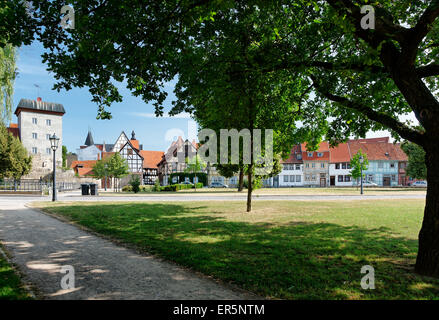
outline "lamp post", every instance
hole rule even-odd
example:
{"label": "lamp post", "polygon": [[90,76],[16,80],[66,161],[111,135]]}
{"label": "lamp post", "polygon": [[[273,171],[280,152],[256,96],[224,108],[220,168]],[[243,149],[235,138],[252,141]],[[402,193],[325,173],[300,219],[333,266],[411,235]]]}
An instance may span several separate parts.
{"label": "lamp post", "polygon": [[364,158],[361,154],[359,158],[360,163],[361,177],[361,193],[360,193],[362,196],[363,192],[363,168]]}
{"label": "lamp post", "polygon": [[55,154],[58,147],[59,141],[61,139],[54,134],[49,139],[51,144],[51,148],[53,151],[53,184],[52,201],[56,201],[57,200],[56,191],[56,163]]}

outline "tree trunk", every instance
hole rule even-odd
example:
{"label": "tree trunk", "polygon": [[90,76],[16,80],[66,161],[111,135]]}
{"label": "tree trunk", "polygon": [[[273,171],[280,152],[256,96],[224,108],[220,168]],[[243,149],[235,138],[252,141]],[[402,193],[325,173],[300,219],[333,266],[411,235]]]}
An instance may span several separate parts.
{"label": "tree trunk", "polygon": [[426,205],[424,211],[424,216],[421,230],[419,234],[419,246],[415,269],[416,272],[420,274],[439,278],[439,192],[439,169],[438,165],[439,161],[439,149],[430,146],[426,152],[427,178],[427,188]]}
{"label": "tree trunk", "polygon": [[245,168],[241,167],[239,173],[238,191],[238,192],[242,192],[244,185],[244,169]]}
{"label": "tree trunk", "polygon": [[251,212],[252,206],[252,174],[253,176],[252,170],[253,168],[253,164],[250,164],[248,168],[248,185],[247,204],[247,212]]}

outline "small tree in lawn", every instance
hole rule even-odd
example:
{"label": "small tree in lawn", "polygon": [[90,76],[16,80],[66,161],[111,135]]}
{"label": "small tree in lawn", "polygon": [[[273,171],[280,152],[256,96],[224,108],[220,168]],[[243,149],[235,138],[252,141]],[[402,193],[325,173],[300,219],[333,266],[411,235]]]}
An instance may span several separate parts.
{"label": "small tree in lawn", "polygon": [[[130,173],[128,164],[126,160],[118,153],[116,153],[108,159],[108,171],[111,177],[115,178],[115,182],[119,180],[121,178],[128,175]],[[118,188],[119,183],[118,183],[116,189],[117,192]]]}
{"label": "small tree in lawn", "polygon": [[[362,171],[367,170],[368,162],[367,156],[365,152],[364,154],[361,149],[353,156],[353,157],[350,162],[351,170],[351,175],[356,181],[357,179],[357,188],[358,186],[358,179],[361,178]],[[362,156],[363,158],[363,163],[360,162],[360,157]]]}
{"label": "small tree in lawn", "polygon": [[92,173],[93,171],[93,177],[97,179],[105,179],[105,189],[106,187],[107,182],[106,180],[109,175],[108,168],[108,159],[100,159],[102,160],[98,160],[93,167]]}
{"label": "small tree in lawn", "polygon": [[427,179],[427,169],[425,159],[426,154],[424,149],[417,144],[406,141],[401,144],[402,150],[407,154],[408,158],[408,164],[406,170],[407,175],[412,178],[416,179],[425,180]]}
{"label": "small tree in lawn", "polygon": [[133,193],[138,193],[140,190],[140,181],[139,176],[136,175],[132,175],[129,184],[131,185]]}
{"label": "small tree in lawn", "polygon": [[194,186],[196,192],[196,184],[198,181],[197,176],[196,174],[203,171],[206,167],[205,163],[204,163],[198,155],[196,155],[190,158],[186,158],[186,163],[187,165],[185,170],[183,171],[186,173],[193,173],[194,175]]}

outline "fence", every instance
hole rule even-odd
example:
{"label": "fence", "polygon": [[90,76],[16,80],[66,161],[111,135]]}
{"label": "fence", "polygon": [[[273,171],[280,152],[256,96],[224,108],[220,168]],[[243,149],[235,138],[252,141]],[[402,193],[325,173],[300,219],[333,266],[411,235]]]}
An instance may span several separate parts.
{"label": "fence", "polygon": [[[27,180],[21,179],[23,180],[0,180],[0,192],[30,192],[34,193],[39,192],[43,193],[43,190],[52,190],[52,182],[46,182],[38,180],[26,179]],[[72,182],[57,182],[56,185],[58,192],[69,191],[81,188],[80,187],[80,184]]]}

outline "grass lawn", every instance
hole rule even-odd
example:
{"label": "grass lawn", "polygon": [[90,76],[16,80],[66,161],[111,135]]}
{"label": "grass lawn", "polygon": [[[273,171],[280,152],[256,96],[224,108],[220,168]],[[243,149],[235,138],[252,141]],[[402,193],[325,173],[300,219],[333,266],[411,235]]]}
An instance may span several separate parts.
{"label": "grass lawn", "polygon": [[[293,188],[263,188],[254,190],[253,194],[256,195],[333,195],[360,195],[360,189],[355,187],[347,187],[315,188],[295,187]],[[165,196],[170,194],[183,196],[187,194],[206,195],[212,196],[215,195],[246,195],[248,189],[244,189],[242,192],[238,192],[236,188],[202,188],[195,190],[193,189],[181,190],[177,192],[155,192],[148,190],[143,191],[136,194],[132,192],[113,192],[109,190],[107,192],[100,190],[100,195],[105,196],[144,196],[145,194],[150,195]],[[426,188],[398,188],[368,187],[364,189],[364,194],[369,195],[393,195],[416,194],[426,194]]]}
{"label": "grass lawn", "polygon": [[6,260],[2,254],[0,254],[0,300],[23,300],[30,299],[30,297],[27,292],[27,291],[23,289],[22,284],[20,279]]}
{"label": "grass lawn", "polygon": [[[36,205],[51,213],[56,213],[103,234],[123,241],[182,265],[234,284],[263,296],[284,299],[439,299],[439,280],[414,275],[413,270],[417,249],[417,235],[421,225],[424,200],[412,200],[336,201],[332,202],[264,201],[253,202],[254,210],[249,214],[245,213],[245,202],[125,203],[40,203]],[[363,276],[360,272],[362,265],[372,265],[375,269],[376,289],[366,291],[361,288],[360,281]]]}

